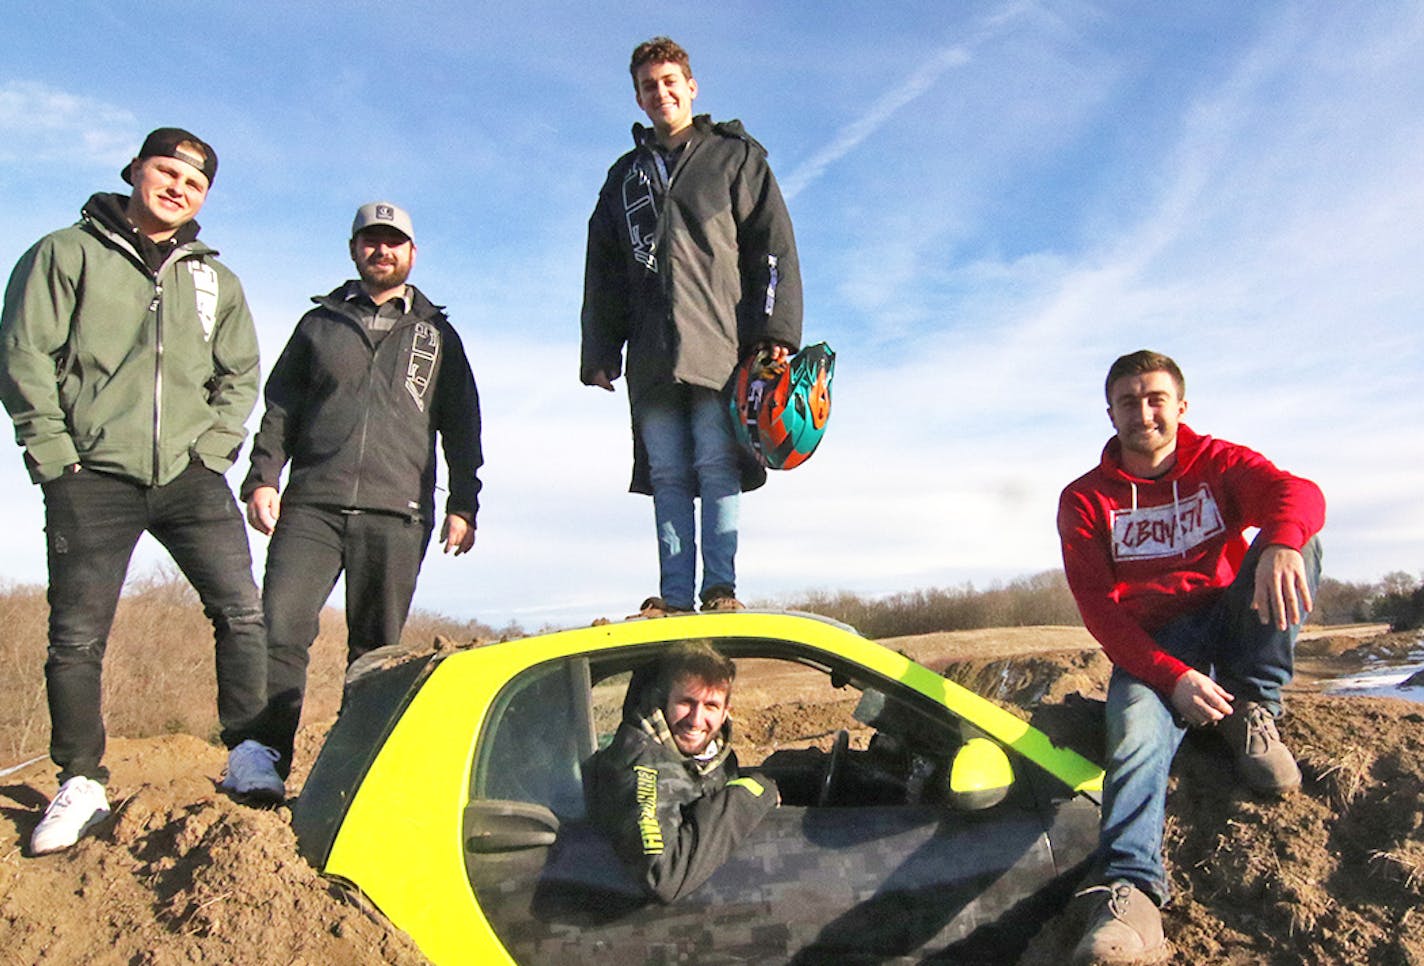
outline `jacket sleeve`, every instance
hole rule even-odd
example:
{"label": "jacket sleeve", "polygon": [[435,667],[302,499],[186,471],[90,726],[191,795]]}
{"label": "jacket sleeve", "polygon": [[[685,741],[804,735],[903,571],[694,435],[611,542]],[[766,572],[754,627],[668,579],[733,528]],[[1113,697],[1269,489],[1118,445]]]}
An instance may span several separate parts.
{"label": "jacket sleeve", "polygon": [[589,221],[581,325],[582,338],[580,368],[581,383],[591,385],[594,374],[602,370],[616,375],[622,372],[622,348],[629,337],[631,312],[628,276],[618,235],[618,224],[611,190],[614,174],[610,172],[609,180],[603,188]]}
{"label": "jacket sleeve", "polygon": [[260,387],[259,352],[254,322],[239,281],[231,272],[222,272],[224,296],[211,342],[213,375],[209,382],[208,404],[214,416],[213,425],[198,437],[193,449],[209,469],[224,473],[235,461],[246,434],[245,423],[255,404]]}
{"label": "jacket sleeve", "polygon": [[1088,499],[1069,486],[1060,497],[1058,524],[1066,578],[1086,627],[1099,643],[1113,664],[1148,684],[1165,696],[1170,694],[1177,681],[1190,667],[1159,647],[1154,639],[1119,602],[1111,557],[1109,528]]}
{"label": "jacket sleeve", "polygon": [[665,903],[672,903],[702,885],[725,861],[733,850],[778,802],[776,786],[769,778],[754,775],[730,780],[704,795],[678,760],[650,753],[630,758],[615,753],[615,746],[600,753],[592,796],[593,811],[613,843],[614,849],[647,893]]}
{"label": "jacket sleeve", "polygon": [[303,400],[307,397],[310,368],[310,350],[300,321],[276,362],[268,378],[264,393],[266,408],[252,446],[250,469],[239,491],[240,498],[246,502],[255,490],[262,486],[279,487],[282,469],[290,458],[300,426]]}
{"label": "jacket sleeve", "polygon": [[644,876],[644,886],[662,902],[670,903],[699,887],[723,864],[737,846],[777,804],[777,789],[772,779],[759,775],[750,775],[730,780],[718,790],[702,797],[661,822],[673,836],[665,841],[668,847],[662,856],[647,865]]}
{"label": "jacket sleeve", "polygon": [[61,265],[53,242],[46,238],[22,255],[9,280],[0,317],[0,397],[14,422],[17,442],[25,449],[26,463],[35,483],[59,478],[65,467],[80,460],[59,399],[57,372],[62,366],[76,300],[78,270]]}
{"label": "jacket sleeve", "polygon": [[481,415],[476,383],[461,340],[452,327],[447,325],[445,329],[446,346],[439,377],[438,428],[449,475],[446,513],[458,515],[474,525],[478,509],[478,495],[482,485],[477,473],[483,462],[481,443]]}
{"label": "jacket sleeve", "polygon": [[802,288],[798,257],[791,220],[776,180],[759,147],[748,143],[748,157],[739,170],[733,193],[733,206],[738,228],[739,267],[742,283],[742,298],[738,308],[739,343],[744,351],[759,341],[769,340],[800,348],[802,335]]}

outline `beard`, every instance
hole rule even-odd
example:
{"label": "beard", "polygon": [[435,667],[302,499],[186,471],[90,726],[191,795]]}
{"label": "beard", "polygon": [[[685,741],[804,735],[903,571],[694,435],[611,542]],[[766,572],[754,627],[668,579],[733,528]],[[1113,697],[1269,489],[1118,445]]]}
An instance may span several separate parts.
{"label": "beard", "polygon": [[408,278],[410,271],[410,266],[398,260],[390,264],[358,263],[357,269],[361,279],[365,284],[378,291],[386,291],[404,284]]}

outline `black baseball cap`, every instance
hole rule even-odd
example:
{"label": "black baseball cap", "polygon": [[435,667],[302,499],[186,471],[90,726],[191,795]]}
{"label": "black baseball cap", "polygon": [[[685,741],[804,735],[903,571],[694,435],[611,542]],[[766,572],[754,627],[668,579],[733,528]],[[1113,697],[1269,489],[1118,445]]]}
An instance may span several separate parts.
{"label": "black baseball cap", "polygon": [[[209,144],[184,129],[172,127],[163,127],[153,131],[146,137],[139,152],[131,162],[122,169],[121,176],[125,182],[132,184],[131,169],[133,162],[150,157],[171,157],[185,162],[203,172],[211,186],[217,172],[218,160],[216,153]],[[201,153],[180,146],[188,142],[201,148]]]}

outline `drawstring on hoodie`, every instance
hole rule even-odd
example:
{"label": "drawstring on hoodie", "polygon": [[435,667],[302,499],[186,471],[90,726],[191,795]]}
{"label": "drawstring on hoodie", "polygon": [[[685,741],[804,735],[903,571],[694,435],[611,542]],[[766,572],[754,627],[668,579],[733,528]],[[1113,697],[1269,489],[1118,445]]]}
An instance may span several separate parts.
{"label": "drawstring on hoodie", "polygon": [[[1172,505],[1173,510],[1172,523],[1172,535],[1173,543],[1179,547],[1178,556],[1184,558],[1188,555],[1184,540],[1180,539],[1180,511],[1179,482],[1175,477],[1172,481],[1173,500]],[[1132,480],[1128,480],[1131,494],[1131,512],[1136,513],[1139,508],[1137,483]]]}

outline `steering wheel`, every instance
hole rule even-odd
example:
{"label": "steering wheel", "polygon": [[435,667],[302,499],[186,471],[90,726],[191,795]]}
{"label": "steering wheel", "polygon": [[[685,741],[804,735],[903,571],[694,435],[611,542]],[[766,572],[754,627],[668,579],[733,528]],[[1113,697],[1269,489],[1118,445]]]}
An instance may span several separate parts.
{"label": "steering wheel", "polygon": [[832,802],[849,750],[850,735],[847,729],[840,729],[837,733],[831,749],[827,757],[820,783],[817,806],[827,806]]}

